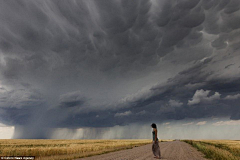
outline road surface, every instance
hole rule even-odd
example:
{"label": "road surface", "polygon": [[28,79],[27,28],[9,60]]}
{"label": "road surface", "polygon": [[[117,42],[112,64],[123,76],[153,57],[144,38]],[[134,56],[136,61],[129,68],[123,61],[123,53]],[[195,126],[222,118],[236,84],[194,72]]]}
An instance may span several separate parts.
{"label": "road surface", "polygon": [[[190,145],[184,142],[178,141],[173,141],[169,142],[160,142],[160,150],[162,155],[162,159],[167,160],[206,160],[203,154],[198,151]],[[156,160],[153,155],[151,148],[152,144],[148,144],[146,145],[132,148],[132,149],[123,150],[95,156],[78,159],[76,160]]]}

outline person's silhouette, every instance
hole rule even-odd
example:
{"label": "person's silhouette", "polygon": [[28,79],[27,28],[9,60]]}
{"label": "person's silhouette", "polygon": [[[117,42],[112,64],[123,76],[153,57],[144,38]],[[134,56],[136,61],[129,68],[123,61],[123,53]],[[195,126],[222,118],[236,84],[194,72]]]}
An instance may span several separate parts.
{"label": "person's silhouette", "polygon": [[153,136],[152,150],[155,157],[154,158],[160,159],[161,158],[161,154],[160,150],[159,143],[157,136],[157,127],[155,123],[152,123],[151,127],[153,128],[152,134]]}

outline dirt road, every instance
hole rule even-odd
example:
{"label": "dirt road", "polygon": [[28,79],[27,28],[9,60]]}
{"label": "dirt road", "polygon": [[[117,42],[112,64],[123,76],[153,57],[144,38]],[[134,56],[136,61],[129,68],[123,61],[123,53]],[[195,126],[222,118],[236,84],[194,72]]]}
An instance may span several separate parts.
{"label": "dirt road", "polygon": [[[194,148],[190,145],[184,142],[178,141],[174,141],[170,142],[160,142],[160,148],[162,156],[162,159],[167,160],[206,160],[203,158],[203,154],[199,152]],[[149,145],[139,146],[141,147],[136,147],[132,149],[123,150],[95,156],[79,159],[77,160],[156,160],[153,155],[151,148],[151,144],[147,144]]]}

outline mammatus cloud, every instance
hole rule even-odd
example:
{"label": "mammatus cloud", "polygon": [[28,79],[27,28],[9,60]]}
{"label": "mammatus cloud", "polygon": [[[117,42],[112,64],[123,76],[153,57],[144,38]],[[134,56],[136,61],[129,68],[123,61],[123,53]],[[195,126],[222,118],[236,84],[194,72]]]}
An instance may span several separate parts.
{"label": "mammatus cloud", "polygon": [[57,127],[74,129],[81,127],[113,127],[117,125],[125,126],[131,123],[138,123],[171,120],[183,120],[188,118],[229,117],[233,120],[240,120],[239,100],[240,82],[240,57],[239,53],[240,35],[240,2],[236,0],[161,0],[141,0],[137,1],[117,0],[100,1],[96,0],[67,1],[44,1],[14,1],[10,0],[1,2],[0,11],[0,122],[8,125],[15,126],[15,138],[46,138],[51,136]]}

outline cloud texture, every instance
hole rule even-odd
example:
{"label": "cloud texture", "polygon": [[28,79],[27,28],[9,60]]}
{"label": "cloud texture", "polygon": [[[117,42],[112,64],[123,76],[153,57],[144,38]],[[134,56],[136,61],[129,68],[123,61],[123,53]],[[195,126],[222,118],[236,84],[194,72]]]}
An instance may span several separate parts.
{"label": "cloud texture", "polygon": [[[17,126],[15,132],[15,138],[48,138],[53,133],[52,129],[57,128],[102,127],[112,127],[116,125],[124,125],[162,120],[182,120],[186,118],[200,119],[213,116],[222,117],[228,117],[232,120],[240,120],[239,96],[240,90],[240,2],[236,0],[143,0],[136,1],[122,0],[72,0],[67,2],[63,0],[39,0],[33,1],[19,0],[0,1],[0,123]],[[33,132],[28,132],[29,128]]]}

